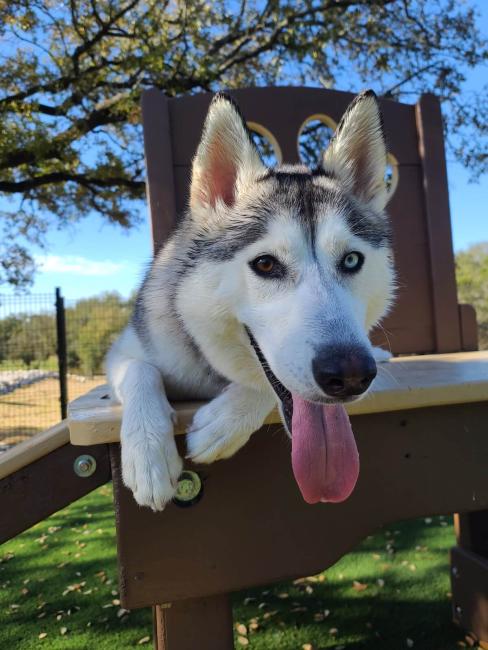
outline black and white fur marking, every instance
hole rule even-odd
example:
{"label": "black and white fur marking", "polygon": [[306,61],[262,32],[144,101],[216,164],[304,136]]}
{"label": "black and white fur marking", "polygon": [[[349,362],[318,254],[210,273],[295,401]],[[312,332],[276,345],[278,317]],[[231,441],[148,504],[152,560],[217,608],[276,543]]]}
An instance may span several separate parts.
{"label": "black and white fur marking", "polygon": [[[390,225],[384,211],[388,196],[384,180],[386,152],[377,100],[370,91],[359,95],[347,110],[319,166],[314,171],[300,165],[265,168],[236,106],[228,96],[219,93],[211,104],[193,166],[189,212],[154,260],[139,293],[131,322],[112,347],[107,358],[107,372],[114,396],[124,405],[121,433],[123,479],[140,504],[160,511],[173,496],[182,465],[174,440],[174,412],[168,399],[200,398],[211,400],[197,411],[187,436],[188,455],[195,461],[207,463],[233,455],[262,424],[279,399],[271,385],[271,374],[287,394],[296,394],[309,401],[331,402],[314,380],[311,360],[324,350],[351,345],[373,354],[367,334],[386,312],[392,296],[394,279],[390,243]],[[253,271],[253,261],[263,255],[275,259],[281,272],[267,278]],[[359,271],[345,274],[342,260],[353,251],[365,259]],[[281,410],[289,431],[291,413]]]}

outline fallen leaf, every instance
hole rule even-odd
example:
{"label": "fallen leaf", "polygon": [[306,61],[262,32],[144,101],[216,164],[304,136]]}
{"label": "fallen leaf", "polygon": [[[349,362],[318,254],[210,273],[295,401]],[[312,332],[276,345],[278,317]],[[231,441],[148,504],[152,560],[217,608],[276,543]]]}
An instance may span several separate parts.
{"label": "fallen leaf", "polygon": [[143,637],[137,642],[139,646],[150,642],[150,636],[147,636]]}
{"label": "fallen leaf", "polygon": [[244,624],[240,623],[239,623],[237,624],[236,625],[236,630],[240,636],[241,635],[246,636],[248,632],[247,633],[247,628]]}
{"label": "fallen leaf", "polygon": [[334,636],[338,634],[338,629],[334,627],[332,628],[330,628],[329,633]]}
{"label": "fallen leaf", "polygon": [[380,578],[381,579],[377,579],[377,583],[379,587],[384,587],[385,583],[385,581],[384,580]]}
{"label": "fallen leaf", "polygon": [[353,581],[353,585],[352,586],[355,591],[360,592],[361,592],[367,589],[368,587],[368,585],[364,583],[362,583],[358,581]]}
{"label": "fallen leaf", "polygon": [[47,633],[45,632],[43,632],[38,635],[39,640],[40,639],[43,639],[47,637]]}
{"label": "fallen leaf", "polygon": [[243,646],[245,646],[249,645],[249,640],[244,636],[238,636],[237,639],[238,643]]}
{"label": "fallen leaf", "polygon": [[412,639],[408,638],[406,640],[406,644],[408,648],[412,648],[414,645],[414,641]]}
{"label": "fallen leaf", "polygon": [[277,597],[280,599],[288,599],[289,597],[289,593],[286,592],[282,592],[277,595]]}
{"label": "fallen leaf", "polygon": [[68,631],[68,628],[66,627],[61,627],[60,630],[60,634],[62,635],[66,635]]}
{"label": "fallen leaf", "polygon": [[314,650],[314,649],[313,645],[309,643],[306,643],[302,645],[302,650]]}

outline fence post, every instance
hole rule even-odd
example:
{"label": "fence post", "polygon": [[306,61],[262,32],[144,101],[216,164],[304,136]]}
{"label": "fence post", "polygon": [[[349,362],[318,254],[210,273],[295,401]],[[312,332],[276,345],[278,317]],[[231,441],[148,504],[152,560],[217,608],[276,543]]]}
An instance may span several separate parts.
{"label": "fence post", "polygon": [[61,419],[67,418],[67,404],[68,400],[67,387],[67,357],[66,334],[65,312],[64,299],[61,294],[61,290],[58,286],[55,290],[56,321],[57,337],[57,349],[60,395],[60,401]]}

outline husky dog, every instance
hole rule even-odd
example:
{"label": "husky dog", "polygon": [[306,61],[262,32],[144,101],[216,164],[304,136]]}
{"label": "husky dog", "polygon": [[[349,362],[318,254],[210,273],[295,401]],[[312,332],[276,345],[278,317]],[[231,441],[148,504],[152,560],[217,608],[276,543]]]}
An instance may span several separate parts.
{"label": "husky dog", "polygon": [[160,511],[172,499],[182,467],[174,439],[175,414],[169,400],[193,398],[210,400],[196,412],[186,437],[188,457],[198,463],[208,463],[234,455],[262,425],[269,412],[278,404],[284,426],[292,439],[292,466],[305,501],[341,501],[350,494],[358,477],[359,464],[357,448],[343,404],[365,394],[376,374],[375,353],[366,334],[387,311],[394,290],[389,221],[383,212],[389,196],[385,182],[386,152],[379,106],[372,90],[359,94],[346,111],[317,169],[287,164],[269,169],[263,165],[238,108],[229,96],[218,93],[211,103],[193,165],[189,211],[155,259],[139,292],[132,319],[107,356],[107,372],[114,396],[124,405],[121,432],[123,479],[139,504]]}

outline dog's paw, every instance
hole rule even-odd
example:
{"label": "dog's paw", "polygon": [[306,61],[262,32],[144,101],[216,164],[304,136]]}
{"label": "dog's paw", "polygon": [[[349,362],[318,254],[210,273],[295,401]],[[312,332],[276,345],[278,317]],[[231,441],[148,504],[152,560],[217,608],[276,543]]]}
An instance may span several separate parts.
{"label": "dog's paw", "polygon": [[159,421],[158,432],[154,428],[154,422],[148,423],[140,422],[136,430],[127,431],[123,429],[121,433],[122,447],[122,476],[124,484],[132,491],[138,505],[150,507],[154,511],[163,510],[166,505],[175,495],[178,479],[181,473],[183,465],[175,444],[172,419],[168,417]]}
{"label": "dog's paw", "polygon": [[377,363],[380,363],[385,362],[392,358],[393,355],[389,352],[379,347],[373,347],[373,357]]}
{"label": "dog's paw", "polygon": [[242,430],[238,415],[226,411],[218,397],[199,409],[196,413],[187,435],[187,457],[197,463],[211,463],[217,460],[227,458],[235,454],[249,439],[253,431]]}

